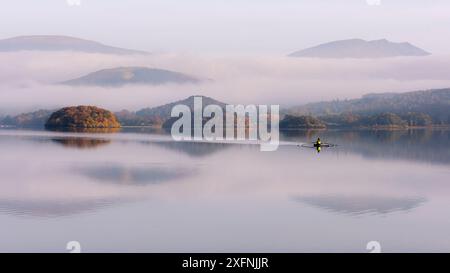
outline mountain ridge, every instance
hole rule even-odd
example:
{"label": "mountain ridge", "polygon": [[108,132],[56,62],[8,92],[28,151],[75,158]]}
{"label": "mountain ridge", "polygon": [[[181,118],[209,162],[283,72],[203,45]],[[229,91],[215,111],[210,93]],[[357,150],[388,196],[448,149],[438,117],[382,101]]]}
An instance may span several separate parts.
{"label": "mountain ridge", "polygon": [[170,117],[172,108],[176,105],[185,105],[189,107],[192,113],[194,110],[194,97],[202,97],[202,106],[210,105],[212,104],[217,105],[224,108],[226,104],[207,96],[197,95],[192,95],[185,99],[180,100],[162,105],[154,107],[143,108],[135,113],[139,116],[145,116],[156,115],[166,117]]}
{"label": "mountain ridge", "polygon": [[430,53],[420,48],[415,46],[408,42],[403,42],[399,43],[388,41],[387,39],[383,39],[367,41],[362,39],[349,39],[345,40],[340,40],[324,43],[294,52],[288,55],[290,57],[301,57],[324,58],[330,58],[334,59],[345,58],[383,58],[405,56],[425,56],[430,55]]}
{"label": "mountain ridge", "polygon": [[[285,128],[298,128],[303,126],[304,128],[329,126],[333,127],[348,127],[369,128],[379,126],[395,126],[399,127],[412,126],[450,126],[450,88],[443,89],[436,89],[413,91],[401,93],[386,93],[368,94],[357,99],[326,101],[306,104],[289,108],[282,111],[284,119]],[[178,104],[187,105],[193,113],[194,95],[184,99],[154,107],[143,108],[135,112],[124,110],[114,113],[123,126],[160,126],[171,119],[171,109]],[[21,114],[13,117],[7,116],[0,120],[0,124],[10,126],[24,127],[31,126],[36,127],[43,126],[43,123],[53,111],[40,110],[35,112]],[[206,96],[202,96],[202,106],[214,104],[224,108],[226,104],[222,102]]]}
{"label": "mountain ridge", "polygon": [[102,43],[90,40],[75,37],[60,35],[30,35],[28,36],[19,36],[3,39],[0,40],[0,52],[32,51],[71,51],[89,53],[97,53],[121,55],[145,55],[150,53],[143,51],[128,49],[106,45]]}
{"label": "mountain ridge", "polygon": [[432,117],[435,122],[440,123],[450,123],[450,88],[444,88],[442,89],[435,89],[412,91],[400,93],[375,93],[363,95],[361,98],[345,100],[339,100],[316,102],[289,108],[287,113],[294,115],[310,115],[314,116],[335,115],[349,114],[370,115],[385,113],[391,113],[400,115],[404,115],[410,113],[426,113]]}
{"label": "mountain ridge", "polygon": [[115,87],[119,87],[128,84],[162,85],[160,84],[175,83],[179,84],[188,83],[201,83],[200,79],[183,73],[162,69],[143,67],[133,66],[131,67],[117,67],[98,70],[77,78],[61,82],[58,84],[76,86],[92,86]]}

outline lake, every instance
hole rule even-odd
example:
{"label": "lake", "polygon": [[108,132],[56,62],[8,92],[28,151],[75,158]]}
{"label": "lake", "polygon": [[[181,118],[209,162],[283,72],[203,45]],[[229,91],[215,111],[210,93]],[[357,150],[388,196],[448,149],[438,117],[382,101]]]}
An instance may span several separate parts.
{"label": "lake", "polygon": [[[112,134],[90,133],[71,133],[25,130],[0,129],[0,224],[0,252],[66,252],[67,241],[79,241],[84,252],[368,252],[366,245],[370,240],[379,242],[383,252],[450,252],[450,130],[356,130],[298,131],[282,135],[282,144],[276,152],[261,152],[258,145],[242,144],[175,142],[166,134],[153,130],[130,129]],[[318,152],[314,149],[298,147],[298,143],[314,141],[318,137],[339,146]]]}

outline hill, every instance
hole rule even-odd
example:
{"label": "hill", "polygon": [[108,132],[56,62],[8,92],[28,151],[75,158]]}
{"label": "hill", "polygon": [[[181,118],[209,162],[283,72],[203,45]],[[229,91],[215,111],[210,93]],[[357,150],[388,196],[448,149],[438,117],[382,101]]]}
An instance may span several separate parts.
{"label": "hill", "polygon": [[367,41],[360,39],[350,39],[348,40],[340,40],[322,44],[291,53],[289,57],[303,57],[326,58],[381,58],[403,56],[423,56],[430,55],[430,53],[407,42],[399,43],[391,42],[385,39],[369,41]]}
{"label": "hill", "polygon": [[148,54],[147,52],[127,49],[105,45],[97,42],[68,36],[48,35],[35,35],[33,36],[21,36],[0,40],[0,52],[29,51],[72,51],[90,53],[117,54],[115,55],[138,54]]}
{"label": "hill", "polygon": [[[186,99],[151,108],[144,108],[136,112],[132,112],[124,110],[116,114],[122,125],[127,126],[155,126],[159,127],[171,119],[171,112],[173,107],[178,104],[187,105],[193,114],[194,108],[194,96],[191,96]],[[202,98],[202,102],[203,108],[206,106],[211,104],[218,105],[223,108],[225,107],[225,103],[216,100],[206,96],[196,96]]]}
{"label": "hill", "polygon": [[326,126],[324,122],[316,118],[309,116],[295,116],[287,115],[280,121],[279,126],[280,130],[299,129],[319,129],[326,128]]}
{"label": "hill", "polygon": [[[339,100],[324,102],[312,103],[291,108],[284,111],[284,117],[280,122],[280,129],[287,129],[332,128],[394,128],[440,126],[450,126],[450,88],[400,93],[368,94],[359,99],[345,100]],[[113,114],[122,126],[150,126],[168,128],[174,120],[171,116],[172,107],[179,104],[186,105],[194,112],[194,95],[185,99],[155,107],[142,109],[136,112],[125,110]],[[43,127],[45,122],[53,111],[40,110],[35,112],[22,114],[12,117],[8,116],[0,120],[0,125],[8,125],[20,127]],[[213,104],[224,108],[226,104],[209,97],[201,96],[203,107]]]}
{"label": "hill", "polygon": [[104,69],[89,74],[76,79],[65,81],[60,84],[76,86],[80,85],[85,86],[119,87],[128,84],[158,85],[172,83],[178,84],[189,83],[199,83],[201,80],[192,76],[177,72],[167,70],[142,67],[120,67],[118,68]]}
{"label": "hill", "polygon": [[373,115],[384,113],[390,113],[402,116],[412,115],[412,113],[420,114],[420,113],[428,115],[435,124],[450,124],[450,88],[445,89],[439,89],[401,93],[368,94],[358,99],[342,100],[338,100],[314,103],[304,105],[290,108],[287,113],[294,115],[330,116],[348,114],[364,116]]}
{"label": "hill", "polygon": [[162,117],[155,115],[137,115],[136,112],[131,111],[127,110],[124,110],[120,111],[115,113],[115,114],[120,123],[124,126],[131,126],[135,127],[144,126],[151,126],[160,127],[163,123],[165,121]]}
{"label": "hill", "polygon": [[110,111],[93,106],[78,106],[74,107],[66,107],[59,110],[53,113],[50,117],[45,124],[45,127],[49,129],[84,128],[117,128],[121,127],[114,114]]}
{"label": "hill", "polygon": [[15,116],[7,116],[0,120],[0,124],[2,125],[18,127],[41,127],[41,129],[50,116],[54,111],[50,110],[40,110],[36,111],[27,113],[23,113]]}
{"label": "hill", "polygon": [[136,115],[141,116],[158,116],[164,119],[170,118],[172,108],[176,105],[183,104],[181,105],[186,105],[190,108],[192,113],[194,110],[194,97],[202,97],[202,102],[203,108],[208,105],[212,104],[217,105],[224,108],[226,104],[209,97],[205,96],[191,96],[183,100],[180,100],[175,102],[152,108],[145,108],[140,110],[136,112]]}

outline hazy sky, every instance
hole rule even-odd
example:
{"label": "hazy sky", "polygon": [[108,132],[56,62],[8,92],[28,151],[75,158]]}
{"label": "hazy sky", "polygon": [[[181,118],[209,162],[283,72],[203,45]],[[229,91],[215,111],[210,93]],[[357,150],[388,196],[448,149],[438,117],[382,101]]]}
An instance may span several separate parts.
{"label": "hazy sky", "polygon": [[[0,114],[82,104],[92,104],[115,110],[125,109],[135,110],[144,107],[166,103],[196,94],[206,95],[228,103],[297,105],[313,101],[352,98],[375,92],[400,92],[425,89],[450,87],[450,1],[446,0],[331,0],[325,1],[275,0],[43,0],[2,0],[0,11],[0,39],[23,35],[43,34],[66,35],[89,39],[111,45],[160,53],[146,56],[121,56],[67,52],[0,52]],[[397,42],[408,41],[434,54],[426,57],[412,57],[372,60],[331,60],[287,58],[286,54],[303,48],[329,41],[348,38],[379,39],[384,38]],[[55,83],[79,77],[97,70],[119,66],[142,66],[167,69],[214,80],[199,85],[130,86],[115,89],[88,87],[63,87]],[[82,1],[80,5],[70,6],[68,2]],[[378,1],[381,5],[369,5]]]}
{"label": "hazy sky", "polygon": [[[380,92],[400,92],[434,88],[450,87],[450,56],[403,57],[380,59],[305,59],[282,57],[215,57],[185,54],[153,54],[149,56],[92,54],[65,52],[9,52],[0,54],[0,114],[24,112],[39,109],[54,109],[69,105],[95,105],[116,111],[122,109],[137,110],[144,107],[155,106],[182,99],[192,95],[206,95],[227,103],[240,104],[269,104],[294,105],[323,100],[355,98],[367,93]],[[186,84],[179,85],[143,86],[128,85],[118,88],[64,86],[52,84],[78,77],[97,70],[121,66],[141,66],[161,68],[177,71],[212,80],[198,85]]]}
{"label": "hazy sky", "polygon": [[[446,0],[322,0],[172,0],[19,0],[9,1],[3,0],[0,9],[0,38],[7,38],[12,36],[36,34],[57,34],[75,36],[99,41],[108,44],[157,52],[179,52],[223,54],[286,54],[299,49],[332,40],[352,38],[377,39],[384,38],[398,42],[407,41],[434,53],[450,54],[450,1]],[[68,1],[76,2],[80,1],[81,5],[69,6]],[[380,1],[381,5],[371,5],[367,3]]]}

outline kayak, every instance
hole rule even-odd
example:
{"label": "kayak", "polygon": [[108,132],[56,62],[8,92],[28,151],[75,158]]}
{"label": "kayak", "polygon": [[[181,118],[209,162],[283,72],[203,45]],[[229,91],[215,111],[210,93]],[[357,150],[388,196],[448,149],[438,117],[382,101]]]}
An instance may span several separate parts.
{"label": "kayak", "polygon": [[310,143],[312,144],[302,144],[301,147],[309,148],[313,148],[330,147],[334,147],[338,146],[336,144],[326,143],[319,144],[315,143]]}

